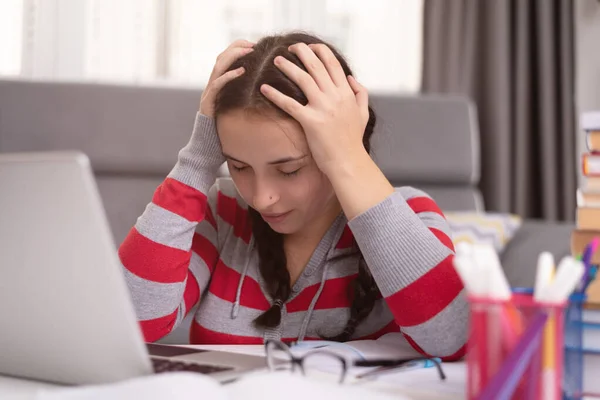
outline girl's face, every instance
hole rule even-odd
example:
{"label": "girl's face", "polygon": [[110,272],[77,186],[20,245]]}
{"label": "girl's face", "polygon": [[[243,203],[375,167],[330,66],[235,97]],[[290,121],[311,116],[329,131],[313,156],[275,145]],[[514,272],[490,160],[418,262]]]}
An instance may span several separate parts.
{"label": "girl's face", "polygon": [[274,115],[261,115],[240,110],[236,110],[220,115],[217,119],[217,128],[223,151],[233,180],[240,194],[247,204],[259,212],[272,229],[283,234],[293,234],[303,231],[308,224],[323,218],[328,218],[333,214],[339,212],[339,204],[329,180],[318,168],[312,158],[305,135],[299,123],[292,119],[284,119]]}

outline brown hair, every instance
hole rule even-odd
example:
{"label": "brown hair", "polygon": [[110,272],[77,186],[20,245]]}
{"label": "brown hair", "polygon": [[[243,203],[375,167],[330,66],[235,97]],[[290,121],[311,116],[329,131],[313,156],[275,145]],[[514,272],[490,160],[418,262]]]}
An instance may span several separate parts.
{"label": "brown hair", "polygon": [[[275,112],[283,118],[292,118],[260,93],[261,84],[268,84],[305,106],[308,101],[302,90],[274,65],[273,61],[276,56],[283,56],[306,71],[306,69],[298,57],[289,51],[288,47],[296,43],[317,44],[325,44],[331,49],[347,76],[352,74],[348,64],[335,48],[317,37],[303,33],[289,33],[284,35],[277,35],[264,37],[254,45],[254,51],[236,61],[228,70],[232,70],[243,66],[246,70],[244,74],[226,84],[218,94],[215,100],[215,118],[229,111],[241,109],[256,113]],[[282,304],[286,302],[291,292],[291,285],[283,243],[283,235],[273,230],[254,209],[249,208],[249,212],[253,233],[259,256],[259,269],[274,302],[271,308],[255,319],[255,324],[260,327],[276,327],[280,324]],[[376,299],[381,295],[367,267],[363,257],[355,243],[359,258],[359,273],[352,286],[350,316],[348,323],[342,332],[329,340],[345,341],[351,338],[357,326],[373,309]],[[369,119],[364,132],[363,143],[366,150],[370,151],[370,139],[373,133],[376,120],[373,110],[369,106]]]}

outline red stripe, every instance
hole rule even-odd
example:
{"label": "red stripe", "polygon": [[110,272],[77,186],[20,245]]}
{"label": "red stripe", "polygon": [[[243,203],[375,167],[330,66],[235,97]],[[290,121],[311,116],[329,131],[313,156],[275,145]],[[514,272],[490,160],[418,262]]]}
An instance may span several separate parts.
{"label": "red stripe", "polygon": [[217,249],[208,239],[201,235],[195,232],[192,243],[192,251],[199,255],[207,265],[211,273],[212,273],[219,257],[219,254]]}
{"label": "red stripe", "polygon": [[241,336],[218,332],[203,327],[194,320],[192,323],[190,333],[190,344],[234,344],[243,344],[250,345],[263,344],[263,337],[257,337]]}
{"label": "red stripe", "polygon": [[[354,274],[349,276],[340,278],[332,278],[327,280],[324,285],[323,290],[316,303],[314,309],[317,310],[322,309],[343,308],[350,307],[351,301],[349,294],[352,282],[358,274]],[[308,310],[310,304],[318,290],[320,283],[305,288],[294,298],[286,304],[286,309],[288,313]]]}
{"label": "red stripe", "polygon": [[252,232],[247,210],[240,206],[235,198],[227,196],[220,192],[218,194],[217,209],[217,213],[223,220],[234,228],[234,235],[239,238],[241,238],[244,242],[249,243]]}
{"label": "red stripe", "polygon": [[434,200],[428,197],[415,197],[408,200],[407,203],[415,213],[428,212],[433,212],[443,216],[442,212]]}
{"label": "red stripe", "polygon": [[[219,260],[215,269],[213,272],[209,289],[210,293],[222,299],[232,303],[235,301],[236,294],[241,274],[224,264],[222,260]],[[245,276],[241,293],[240,304],[242,306],[260,310],[268,310],[270,306],[259,285],[255,280],[247,276]]]}
{"label": "red stripe", "polygon": [[205,211],[207,207],[207,200],[206,195],[199,191],[172,178],[166,178],[164,182],[156,189],[152,201],[155,204],[184,218],[190,221],[198,222],[204,219]]}
{"label": "red stripe", "polygon": [[337,249],[344,249],[352,247],[354,243],[354,237],[352,232],[348,225],[346,225],[340,238],[338,242],[335,247]]}
{"label": "red stripe", "polygon": [[[459,350],[452,354],[447,356],[439,357],[444,361],[448,362],[449,361],[457,361],[465,356],[466,352],[467,345],[465,343]],[[411,337],[403,332],[403,335],[411,346],[420,353],[427,357],[437,357],[440,355],[433,355],[429,354],[422,349]]]}
{"label": "red stripe", "polygon": [[443,232],[435,228],[429,228],[432,233],[437,237],[439,241],[452,251],[454,252],[454,245],[451,239]]}
{"label": "red stripe", "polygon": [[200,290],[198,282],[192,273],[188,272],[186,284],[184,291],[184,301],[186,309],[186,316],[194,306],[199,300],[200,296]]}
{"label": "red stripe", "polygon": [[176,309],[174,312],[166,316],[150,320],[140,321],[139,322],[144,338],[146,342],[153,342],[158,340],[170,333],[173,328],[174,324],[176,320],[178,310]]}
{"label": "red stripe", "polygon": [[152,281],[162,283],[170,283],[183,282],[186,276],[189,263],[191,257],[191,253],[154,242],[140,234],[135,228],[132,228],[124,241],[120,247],[118,253],[122,263],[130,272],[141,278]]}
{"label": "red stripe", "polygon": [[386,298],[389,307],[394,315],[398,325],[406,327],[421,324],[427,321],[435,316],[453,301],[463,288],[463,284],[453,266],[452,259],[453,255],[450,255],[429,271],[417,280],[394,294]]}
{"label": "red stripe", "polygon": [[392,320],[392,321],[385,326],[379,330],[371,334],[361,337],[355,340],[374,340],[388,333],[395,332],[399,332],[400,330],[399,326],[397,325],[395,321]]}

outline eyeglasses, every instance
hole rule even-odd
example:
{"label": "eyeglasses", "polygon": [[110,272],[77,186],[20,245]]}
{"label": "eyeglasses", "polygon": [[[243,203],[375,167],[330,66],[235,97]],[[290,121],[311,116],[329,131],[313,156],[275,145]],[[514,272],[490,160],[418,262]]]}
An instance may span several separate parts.
{"label": "eyeglasses", "polygon": [[295,356],[288,345],[278,340],[266,340],[265,349],[267,364],[270,371],[288,370],[294,372],[298,369],[304,376],[319,375],[329,372],[328,376],[340,383],[344,383],[349,367],[378,367],[361,374],[356,378],[368,378],[403,367],[429,362],[433,363],[437,370],[440,380],[445,380],[446,378],[438,359],[425,357],[419,358],[389,359],[352,360],[325,349],[314,349],[301,356]]}

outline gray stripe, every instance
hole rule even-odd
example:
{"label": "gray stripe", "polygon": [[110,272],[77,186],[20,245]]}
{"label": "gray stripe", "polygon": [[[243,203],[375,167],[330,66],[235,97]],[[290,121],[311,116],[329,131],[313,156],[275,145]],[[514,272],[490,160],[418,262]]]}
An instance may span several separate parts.
{"label": "gray stripe", "polygon": [[431,199],[431,196],[430,196],[425,192],[419,189],[409,186],[405,186],[397,188],[397,192],[401,194],[404,199],[408,201],[410,199],[419,197],[423,197]]}
{"label": "gray stripe", "polygon": [[[186,312],[186,308],[185,301],[182,300],[178,309],[177,316],[174,324],[172,328],[171,327],[171,331],[175,330],[183,320],[185,318]],[[186,280],[187,282],[187,277]]]}
{"label": "gray stripe", "polygon": [[177,283],[158,283],[143,279],[123,268],[127,284],[130,291],[138,320],[150,320],[168,315],[178,308],[183,299],[183,294],[185,286],[185,282]]}
{"label": "gray stripe", "polygon": [[202,258],[194,252],[192,252],[192,256],[190,262],[189,269],[198,283],[200,290],[201,297],[207,287],[211,277],[210,270]]}
{"label": "gray stripe", "polygon": [[[346,325],[349,317],[349,308],[334,308],[336,309],[314,310],[306,331],[306,337],[334,336],[340,333]],[[283,330],[282,334],[284,338],[295,338],[299,335],[302,323],[307,311],[300,311],[292,313],[288,313],[283,323]]]}
{"label": "gray stripe", "polygon": [[[241,238],[237,238],[231,233],[226,240],[220,253],[220,258],[223,263],[239,273],[241,273],[247,261],[249,254],[249,245],[244,242]],[[257,256],[252,258],[250,266],[252,266],[258,260]],[[252,252],[256,254],[256,251]]]}
{"label": "gray stripe", "polygon": [[200,191],[206,194],[215,182],[217,171],[223,163],[225,161],[217,134],[214,119],[205,116],[197,113],[192,134],[190,140],[186,146],[179,151],[177,163],[168,176]]}
{"label": "gray stripe", "polygon": [[355,333],[353,336],[357,338],[373,334],[387,326],[390,322],[394,321],[394,317],[385,300],[383,299],[377,300],[373,309],[363,322],[357,326]]}
{"label": "gray stripe", "polygon": [[369,268],[379,287],[384,297],[390,296],[418,279],[451,254],[450,250],[438,240],[421,219],[410,208],[400,193],[395,192],[383,201],[353,219],[349,223]]}
{"label": "gray stripe", "polygon": [[437,356],[446,356],[451,355],[458,351],[467,341],[468,329],[468,318],[469,312],[464,289],[450,304],[433,318],[420,325],[404,328],[401,330],[411,337],[423,350],[429,354]]}
{"label": "gray stripe", "polygon": [[[350,308],[333,308],[331,309],[322,309],[313,311],[306,333],[306,337],[312,338],[317,337],[328,337],[340,334],[346,326],[348,322],[350,314]],[[384,300],[379,300],[375,305],[373,310],[369,315],[357,328],[354,337],[359,337],[368,335],[377,332],[393,321],[393,316]],[[283,337],[297,337],[302,323],[307,311],[300,311],[288,314],[283,327]]]}
{"label": "gray stripe", "polygon": [[[254,327],[252,321],[262,313],[263,311],[241,306],[236,320],[231,319],[231,312],[233,304],[217,297],[208,292],[202,302],[195,317],[196,321],[205,328],[218,332],[242,336],[263,337],[263,331]],[[336,308],[323,310],[314,310],[307,331],[307,337],[333,336],[339,334],[346,326],[349,316],[349,308]],[[382,306],[378,306],[361,327],[356,332],[361,336],[375,332],[387,325],[390,321],[389,314],[381,310]],[[299,333],[302,323],[307,311],[289,313],[283,312],[282,317],[282,337],[289,338],[296,338]]]}
{"label": "gray stripe", "polygon": [[252,325],[252,321],[261,314],[263,311],[246,307],[240,306],[238,315],[236,319],[231,318],[233,304],[218,297],[207,291],[201,303],[195,316],[195,321],[205,328],[218,332],[242,336],[262,337],[263,333]]}
{"label": "gray stripe", "polygon": [[188,221],[184,218],[153,203],[149,203],[141,217],[139,217],[135,225],[136,229],[140,234],[154,242],[177,249],[188,251],[191,247],[193,233],[196,227],[197,223]]}

